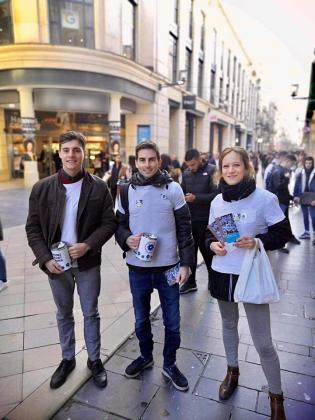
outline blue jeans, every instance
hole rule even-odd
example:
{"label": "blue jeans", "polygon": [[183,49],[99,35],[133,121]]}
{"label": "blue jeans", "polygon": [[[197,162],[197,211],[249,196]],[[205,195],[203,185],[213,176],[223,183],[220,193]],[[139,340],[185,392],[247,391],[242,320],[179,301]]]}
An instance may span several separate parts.
{"label": "blue jeans", "polygon": [[304,227],[304,228],[306,232],[310,232],[309,214],[310,214],[312,223],[313,232],[315,233],[315,207],[308,206],[304,205],[301,205],[303,215]]}
{"label": "blue jeans", "polygon": [[180,322],[179,299],[179,284],[169,286],[164,273],[141,273],[130,270],[129,277],[135,316],[135,330],[139,343],[141,355],[146,359],[152,358],[153,346],[153,336],[151,331],[150,314],[150,305],[151,295],[154,288],[158,290],[162,311],[165,330],[165,337],[163,354],[164,358],[164,366],[168,367],[173,365],[176,360],[176,352],[180,345]]}
{"label": "blue jeans", "polygon": [[6,272],[6,265],[5,260],[0,249],[0,280],[3,280],[1,281],[5,282],[7,281]]}

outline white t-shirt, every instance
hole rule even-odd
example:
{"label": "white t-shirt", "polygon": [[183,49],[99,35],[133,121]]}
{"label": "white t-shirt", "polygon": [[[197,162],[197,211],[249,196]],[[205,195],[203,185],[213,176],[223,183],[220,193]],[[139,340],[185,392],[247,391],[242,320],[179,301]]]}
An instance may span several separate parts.
{"label": "white t-shirt", "polygon": [[[221,194],[215,197],[211,204],[209,218],[209,224],[213,223],[216,218],[231,213],[233,214],[236,225],[241,236],[245,235],[255,237],[256,235],[268,232],[268,227],[282,221],[285,217],[279,205],[278,198],[270,192],[257,187],[254,192],[247,197],[238,201],[228,202],[224,201]],[[245,249],[235,248],[235,250],[229,252],[224,256],[214,256],[212,262],[212,268],[216,271],[223,273],[234,274],[239,274],[245,253]]]}
{"label": "white t-shirt", "polygon": [[[142,261],[136,257],[135,253],[131,250],[127,252],[127,263],[131,265],[143,267],[159,267],[172,265],[177,263],[179,259],[177,249],[176,223],[175,222],[174,211],[179,209],[186,204],[183,192],[179,184],[175,182],[171,182],[167,186],[159,187],[155,187],[151,185],[143,186],[129,187],[128,191],[129,209],[129,226],[133,235],[141,232],[155,235],[157,238],[157,244],[151,261]],[[118,206],[119,212],[126,214],[119,199]]]}
{"label": "white t-shirt", "polygon": [[[80,197],[83,179],[82,179],[74,183],[68,184],[63,184],[66,190],[66,203],[64,209],[62,221],[61,226],[61,241],[69,245],[77,243],[77,219],[78,205]],[[73,267],[78,265],[75,260],[71,263]]]}

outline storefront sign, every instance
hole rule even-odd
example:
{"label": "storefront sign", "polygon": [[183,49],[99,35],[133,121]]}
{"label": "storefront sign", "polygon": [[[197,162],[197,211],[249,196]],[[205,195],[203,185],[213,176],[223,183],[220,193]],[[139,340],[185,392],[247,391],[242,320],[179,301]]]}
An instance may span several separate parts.
{"label": "storefront sign", "polygon": [[137,144],[138,144],[144,141],[150,141],[151,139],[151,129],[150,125],[138,125],[137,130]]}
{"label": "storefront sign", "polygon": [[61,11],[62,23],[62,27],[64,28],[75,29],[79,29],[79,15],[78,11],[72,10],[68,10],[64,9]]}
{"label": "storefront sign", "polygon": [[183,109],[191,110],[195,110],[196,108],[196,95],[184,95],[183,98]]}
{"label": "storefront sign", "polygon": [[35,136],[37,124],[37,120],[34,118],[22,118],[20,119],[21,123],[21,129],[24,136],[27,140],[33,140]]}

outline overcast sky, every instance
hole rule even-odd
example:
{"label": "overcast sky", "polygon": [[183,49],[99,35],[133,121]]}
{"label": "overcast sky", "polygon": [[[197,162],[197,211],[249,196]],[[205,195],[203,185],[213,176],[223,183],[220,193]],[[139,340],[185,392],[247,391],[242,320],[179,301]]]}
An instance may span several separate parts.
{"label": "overcast sky", "polygon": [[271,100],[275,101],[279,108],[278,118],[278,126],[285,126],[289,133],[292,141],[298,141],[304,124],[307,101],[291,99],[290,94],[292,90],[291,84],[299,83],[299,96],[308,96],[311,63],[315,58],[314,54],[315,46],[315,0],[221,0],[226,11],[237,31],[262,80],[262,96],[267,102]]}

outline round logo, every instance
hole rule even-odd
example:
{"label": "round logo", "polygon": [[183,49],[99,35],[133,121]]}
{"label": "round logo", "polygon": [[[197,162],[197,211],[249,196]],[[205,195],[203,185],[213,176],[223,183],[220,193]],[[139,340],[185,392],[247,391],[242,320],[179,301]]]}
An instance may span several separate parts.
{"label": "round logo", "polygon": [[65,15],[65,21],[69,24],[74,24],[76,20],[75,16],[70,12],[67,12]]}
{"label": "round logo", "polygon": [[152,253],[154,249],[154,244],[151,242],[150,242],[146,244],[145,247],[145,251],[149,253]]}

